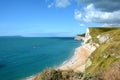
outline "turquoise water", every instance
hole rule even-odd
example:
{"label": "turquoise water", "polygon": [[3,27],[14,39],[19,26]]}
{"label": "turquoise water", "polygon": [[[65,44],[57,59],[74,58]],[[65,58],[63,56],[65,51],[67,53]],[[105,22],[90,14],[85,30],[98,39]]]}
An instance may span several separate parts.
{"label": "turquoise water", "polygon": [[16,37],[0,37],[0,80],[20,80],[32,75],[39,73],[39,72],[48,67],[52,67],[57,66],[61,64],[66,60],[72,56],[75,48],[81,45],[81,41],[74,41],[74,39],[72,38],[34,38]]}

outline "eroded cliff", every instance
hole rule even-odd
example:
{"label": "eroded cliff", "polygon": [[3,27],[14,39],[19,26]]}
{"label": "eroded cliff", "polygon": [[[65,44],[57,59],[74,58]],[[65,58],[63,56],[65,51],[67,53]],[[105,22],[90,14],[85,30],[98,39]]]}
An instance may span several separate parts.
{"label": "eroded cliff", "polygon": [[[70,68],[69,70],[49,69],[46,70],[41,73],[32,80],[120,80],[120,76],[119,78],[120,72],[120,28],[90,28],[88,29],[87,29],[84,40],[82,47],[84,47],[91,51],[91,54],[88,56],[87,57],[86,61],[84,61],[84,70],[81,72],[79,72],[80,71],[78,68],[78,72],[77,72],[73,70]],[[80,61],[76,62],[78,63],[82,62]],[[80,52],[82,51],[77,51]],[[79,66],[80,68],[80,65]]]}

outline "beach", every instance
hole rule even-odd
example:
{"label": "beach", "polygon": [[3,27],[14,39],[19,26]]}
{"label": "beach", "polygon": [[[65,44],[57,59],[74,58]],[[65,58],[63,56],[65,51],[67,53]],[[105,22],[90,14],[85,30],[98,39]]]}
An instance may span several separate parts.
{"label": "beach", "polygon": [[29,77],[28,77],[22,80],[32,80],[36,77],[35,76],[31,76]]}
{"label": "beach", "polygon": [[85,69],[85,63],[88,58],[92,52],[92,51],[85,47],[86,46],[82,46],[77,48],[76,47],[74,55],[71,57],[73,58],[71,58],[66,62],[60,66],[59,65],[58,69],[65,70],[74,70],[75,72],[80,71],[78,72],[83,72]]}
{"label": "beach", "polygon": [[[65,61],[64,62],[64,63],[57,67],[55,67],[55,69],[66,70],[72,70],[76,72],[84,72],[85,70],[86,62],[88,58],[91,54],[96,48],[96,46],[94,46],[92,42],[86,43],[91,37],[89,33],[89,30],[87,29],[86,35],[83,41],[82,45],[78,46],[80,47],[75,48],[74,52],[72,57]],[[34,79],[34,77],[29,79],[28,80]]]}
{"label": "beach", "polygon": [[[86,61],[90,55],[93,51],[89,49],[89,48],[84,45],[82,46],[81,46],[75,49],[75,51],[72,57],[59,66],[57,67],[56,68],[56,69],[65,70],[74,70],[76,72],[84,72],[85,68],[85,65]],[[32,80],[36,77],[34,76],[30,76],[32,77],[28,77],[27,79],[24,80]]]}

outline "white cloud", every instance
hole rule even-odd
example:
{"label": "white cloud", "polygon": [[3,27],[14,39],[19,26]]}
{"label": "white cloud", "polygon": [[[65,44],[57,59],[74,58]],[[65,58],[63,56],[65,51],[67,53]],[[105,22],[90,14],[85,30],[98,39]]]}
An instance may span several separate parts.
{"label": "white cloud", "polygon": [[81,27],[86,25],[84,24],[80,24]]}
{"label": "white cloud", "polygon": [[103,27],[120,27],[120,24],[108,24],[106,23],[101,26]]}
{"label": "white cloud", "polygon": [[55,0],[55,6],[60,8],[64,8],[70,5],[70,0]]}
{"label": "white cloud", "polygon": [[82,16],[81,12],[79,10],[75,9],[74,15],[75,14],[74,16],[76,20],[81,20]]}
{"label": "white cloud", "polygon": [[[68,7],[71,3],[71,0],[53,0],[53,2],[48,5],[48,8],[52,8],[50,7],[54,6],[58,8],[64,8]],[[47,0],[46,2],[48,2]]]}
{"label": "white cloud", "polygon": [[85,12],[83,12],[79,10],[75,10],[74,15],[76,20],[82,21],[85,22],[102,23],[105,24],[103,23],[110,24],[119,24],[120,22],[120,10],[111,12],[101,11],[96,9],[93,4],[90,4],[82,10]]}
{"label": "white cloud", "polygon": [[52,3],[48,5],[48,8],[50,8],[55,4],[53,3]]}

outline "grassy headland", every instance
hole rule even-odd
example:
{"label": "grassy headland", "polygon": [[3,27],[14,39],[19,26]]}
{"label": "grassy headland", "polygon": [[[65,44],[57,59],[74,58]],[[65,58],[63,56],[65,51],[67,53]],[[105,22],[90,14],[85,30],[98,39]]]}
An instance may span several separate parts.
{"label": "grassy headland", "polygon": [[99,45],[91,54],[86,61],[86,63],[89,62],[89,66],[88,64],[84,65],[86,66],[84,72],[75,72],[75,71],[70,69],[70,70],[51,69],[47,69],[42,72],[33,79],[34,80],[120,80],[120,49],[120,28],[89,28],[89,35],[92,37],[84,44],[91,44],[93,46],[94,46],[93,44],[97,44]]}

